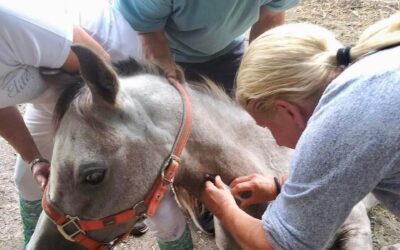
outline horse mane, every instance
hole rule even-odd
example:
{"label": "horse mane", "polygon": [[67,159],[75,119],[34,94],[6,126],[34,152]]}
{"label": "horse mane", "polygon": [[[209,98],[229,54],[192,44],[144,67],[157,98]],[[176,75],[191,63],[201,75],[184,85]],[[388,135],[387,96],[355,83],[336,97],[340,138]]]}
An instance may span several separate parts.
{"label": "horse mane", "polygon": [[234,103],[233,102],[230,96],[226,93],[224,89],[209,78],[203,75],[199,75],[200,79],[200,81],[187,82],[190,88],[195,91],[208,95],[225,102],[232,103]]}
{"label": "horse mane", "polygon": [[113,68],[119,76],[132,76],[137,74],[144,73],[160,76],[164,76],[165,74],[164,70],[157,65],[153,63],[151,63],[147,61],[139,61],[135,59],[131,58],[128,59],[114,63],[112,64]]}
{"label": "horse mane", "polygon": [[[53,120],[55,131],[57,131],[60,125],[62,119],[68,110],[73,107],[76,113],[81,117],[93,128],[97,130],[105,129],[105,125],[100,122],[92,113],[91,93],[88,87],[84,84],[84,80],[78,75],[71,75],[69,82],[62,92],[55,106]],[[149,74],[157,76],[165,77],[165,71],[155,64],[145,61],[138,61],[132,58],[112,64],[118,76],[133,76],[139,74]],[[223,89],[217,85],[210,79],[199,74],[200,81],[194,82],[186,82],[183,76],[183,71],[178,66],[178,80],[188,84],[183,84],[196,92],[202,93],[224,102],[233,103],[232,99],[227,95]]]}
{"label": "horse mane", "polygon": [[[130,58],[130,59],[118,62],[113,64],[114,68],[119,76],[131,76],[140,73],[146,73],[155,75],[163,77],[165,76],[165,71],[155,64],[147,61],[138,61],[134,59]],[[231,102],[232,100],[226,93],[223,88],[218,85],[206,76],[199,74],[199,81],[195,81],[187,82],[184,77],[183,69],[176,65],[178,78],[179,81],[188,83],[189,87],[193,90],[203,93],[205,93],[218,99],[223,100],[227,102]]]}

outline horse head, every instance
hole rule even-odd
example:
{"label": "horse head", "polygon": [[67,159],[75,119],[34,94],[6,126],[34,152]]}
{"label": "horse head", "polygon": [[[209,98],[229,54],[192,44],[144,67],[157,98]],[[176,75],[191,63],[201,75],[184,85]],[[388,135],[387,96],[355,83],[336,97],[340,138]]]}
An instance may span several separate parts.
{"label": "horse head", "polygon": [[[69,86],[60,97],[55,109],[56,132],[52,163],[52,172],[47,190],[47,199],[52,206],[70,216],[79,216],[79,220],[92,220],[106,217],[131,208],[142,201],[154,182],[168,156],[180,123],[180,113],[172,110],[180,110],[174,105],[180,105],[179,95],[173,87],[165,83],[166,79],[159,68],[141,65],[132,59],[119,67],[129,71],[130,78],[118,78],[116,72],[105,62],[87,48],[76,45],[73,50],[79,58],[81,79]],[[129,231],[135,221],[135,217],[126,223],[91,232],[94,238],[102,242],[108,242],[124,232]],[[161,102],[170,110],[170,115],[159,110]],[[120,81],[129,81],[121,90]],[[145,71],[153,74],[140,74]],[[142,93],[137,96],[135,92]]]}

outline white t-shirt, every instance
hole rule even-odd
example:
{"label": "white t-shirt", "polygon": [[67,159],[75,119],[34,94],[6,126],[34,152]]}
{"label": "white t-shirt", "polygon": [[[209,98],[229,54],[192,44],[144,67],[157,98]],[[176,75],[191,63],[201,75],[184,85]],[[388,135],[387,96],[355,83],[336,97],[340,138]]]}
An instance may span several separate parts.
{"label": "white t-shirt", "polygon": [[101,44],[110,55],[113,61],[119,61],[129,57],[142,58],[142,53],[137,34],[117,11],[111,8],[107,1],[101,0],[72,0],[68,1],[56,0],[38,0],[34,1],[24,0],[0,0],[0,108],[27,102],[39,97],[49,86],[41,79],[37,67],[59,68],[63,65],[70,50],[72,39],[73,25],[79,25]]}

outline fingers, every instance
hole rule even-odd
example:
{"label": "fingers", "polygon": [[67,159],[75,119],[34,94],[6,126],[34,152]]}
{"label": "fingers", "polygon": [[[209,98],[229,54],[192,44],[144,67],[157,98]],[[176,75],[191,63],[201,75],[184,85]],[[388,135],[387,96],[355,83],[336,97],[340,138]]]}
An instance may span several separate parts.
{"label": "fingers", "polygon": [[39,163],[33,167],[33,175],[36,181],[39,185],[42,192],[46,189],[45,188],[47,185],[50,172],[50,165],[47,163],[39,164]]}
{"label": "fingers", "polygon": [[47,185],[47,179],[48,181],[47,177],[46,177],[42,175],[36,175],[35,177],[36,181],[39,185],[42,192],[44,191]]}
{"label": "fingers", "polygon": [[249,191],[254,191],[255,187],[255,186],[254,182],[247,181],[249,182],[240,183],[236,185],[232,188],[231,189],[231,193],[234,195],[236,195],[242,192]]}
{"label": "fingers", "polygon": [[165,74],[167,78],[172,78],[176,79],[177,77],[176,70],[174,69],[167,69],[169,70],[165,70]]}
{"label": "fingers", "polygon": [[215,185],[210,181],[206,181],[205,184],[205,189],[214,189],[215,187]]}
{"label": "fingers", "polygon": [[48,183],[47,179],[46,181],[42,183],[41,187],[41,191],[44,192]]}
{"label": "fingers", "polygon": [[239,183],[251,181],[256,181],[256,180],[265,178],[267,176],[263,176],[259,174],[254,173],[249,175],[243,176],[238,177],[231,182],[230,187],[233,188],[234,186],[239,184]]}
{"label": "fingers", "polygon": [[45,179],[41,181],[40,188],[42,192],[44,192],[46,188],[48,182],[47,179]]}
{"label": "fingers", "polygon": [[215,186],[220,189],[226,189],[226,187],[224,183],[221,179],[219,175],[218,174],[215,178]]}
{"label": "fingers", "polygon": [[206,181],[205,183],[205,187],[206,189],[209,188],[213,188],[224,189],[224,191],[227,187],[225,183],[224,183],[220,177],[220,176],[216,175],[218,176],[215,176],[215,180],[214,183],[210,181]]}
{"label": "fingers", "polygon": [[245,182],[250,180],[255,176],[253,175],[249,175],[245,176],[241,176],[236,178],[231,182],[230,187],[232,188],[236,185],[240,183]]}

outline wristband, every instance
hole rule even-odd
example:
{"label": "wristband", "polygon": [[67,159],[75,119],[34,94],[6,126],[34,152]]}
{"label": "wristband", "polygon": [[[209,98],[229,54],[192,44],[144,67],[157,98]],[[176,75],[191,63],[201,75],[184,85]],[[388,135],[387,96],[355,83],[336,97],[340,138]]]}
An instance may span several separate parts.
{"label": "wristband", "polygon": [[36,158],[30,162],[29,162],[28,166],[29,165],[31,172],[33,172],[33,167],[38,163],[42,162],[50,164],[50,163],[47,159],[39,157],[37,158]]}
{"label": "wristband", "polygon": [[278,196],[280,194],[281,190],[281,183],[280,185],[279,181],[277,177],[274,177],[274,181]]}

